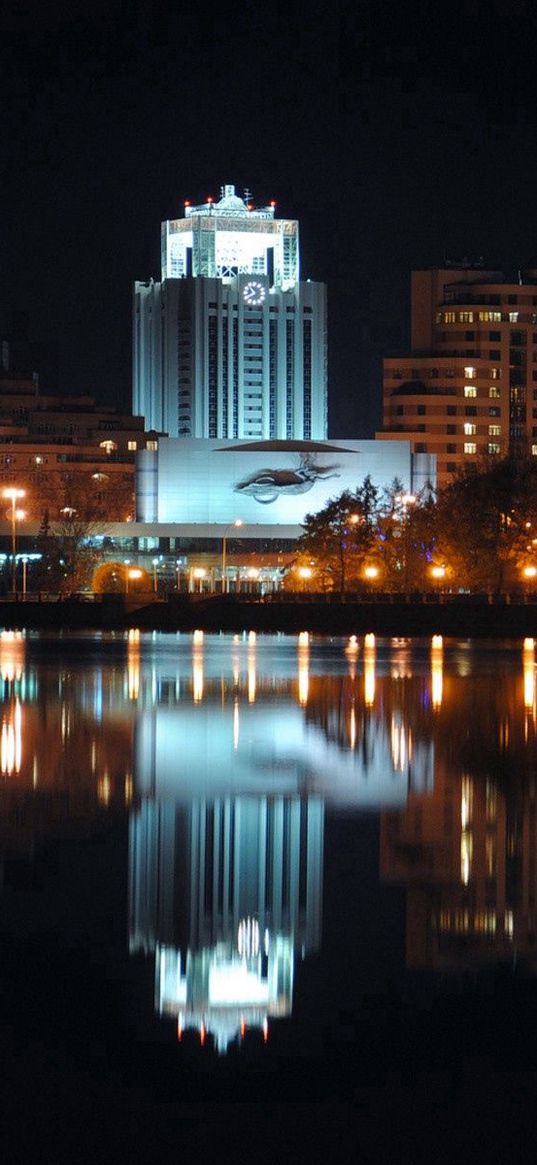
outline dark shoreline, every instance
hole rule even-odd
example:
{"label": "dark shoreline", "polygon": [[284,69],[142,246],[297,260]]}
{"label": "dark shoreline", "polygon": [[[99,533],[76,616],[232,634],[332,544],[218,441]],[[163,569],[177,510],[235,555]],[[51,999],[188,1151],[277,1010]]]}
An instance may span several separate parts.
{"label": "dark shoreline", "polygon": [[286,599],[274,601],[257,601],[246,596],[171,596],[167,602],[149,599],[144,603],[119,596],[106,596],[96,602],[70,598],[59,601],[5,601],[0,604],[0,627],[10,630],[92,631],[118,631],[136,628],[145,631],[173,632],[200,629],[210,632],[255,630],[259,632],[295,634],[302,631],[328,635],[344,635],[374,633],[383,636],[427,636],[435,634],[482,638],[537,637],[537,603],[510,602],[503,599],[489,602],[486,597],[464,598],[379,601],[365,600],[327,601]]}

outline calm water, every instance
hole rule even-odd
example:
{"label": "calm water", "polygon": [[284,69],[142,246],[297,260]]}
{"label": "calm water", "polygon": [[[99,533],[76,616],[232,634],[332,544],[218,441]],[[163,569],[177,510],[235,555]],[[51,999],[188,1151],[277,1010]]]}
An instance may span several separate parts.
{"label": "calm water", "polygon": [[258,1102],[343,1104],[359,1124],[368,1105],[411,1094],[444,1111],[484,1092],[483,1078],[502,1082],[537,1071],[537,1010],[535,924],[537,877],[536,751],[537,695],[534,641],[489,644],[451,640],[324,640],[305,636],[103,635],[45,637],[4,632],[0,637],[2,712],[0,743],[0,1018],[5,1129],[17,1136],[22,1160],[38,1128],[52,1145],[65,1136],[83,1127],[85,1145],[111,1122],[138,1143],[176,1146],[178,1131],[145,1127],[159,1106]]}

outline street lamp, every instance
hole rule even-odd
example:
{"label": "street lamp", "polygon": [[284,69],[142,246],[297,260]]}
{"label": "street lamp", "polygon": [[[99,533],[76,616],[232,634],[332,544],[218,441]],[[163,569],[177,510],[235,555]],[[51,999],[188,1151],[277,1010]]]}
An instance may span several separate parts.
{"label": "street lamp", "polygon": [[157,591],[157,568],[159,560],[157,556],[152,559],[153,573],[153,587],[155,594]]}
{"label": "street lamp", "polygon": [[129,581],[137,580],[141,578],[143,573],[141,569],[136,567],[127,567],[126,576],[126,594],[129,595]]}
{"label": "street lamp", "polygon": [[222,578],[222,593],[228,593],[228,581],[226,575],[226,561],[227,539],[229,531],[236,527],[241,527],[244,522],[240,519],[236,519],[225,528],[222,540],[222,564],[221,568]]}
{"label": "street lamp", "polygon": [[16,505],[17,499],[25,497],[26,490],[23,489],[11,487],[3,490],[3,496],[11,501],[11,509],[10,513],[11,521],[12,563],[12,590],[15,595],[16,589],[16,522],[24,517],[24,511],[17,510]]}
{"label": "street lamp", "polygon": [[206,571],[203,567],[194,568],[193,575],[194,578],[199,581],[199,592],[202,593],[203,587],[203,581],[206,576]]}

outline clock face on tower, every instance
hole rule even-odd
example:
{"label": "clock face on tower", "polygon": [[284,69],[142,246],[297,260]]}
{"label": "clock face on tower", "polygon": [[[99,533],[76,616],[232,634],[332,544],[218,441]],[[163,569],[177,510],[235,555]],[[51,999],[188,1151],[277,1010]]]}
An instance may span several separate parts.
{"label": "clock face on tower", "polygon": [[250,281],[243,287],[243,299],[245,303],[250,306],[259,306],[264,302],[266,294],[266,289],[259,281]]}

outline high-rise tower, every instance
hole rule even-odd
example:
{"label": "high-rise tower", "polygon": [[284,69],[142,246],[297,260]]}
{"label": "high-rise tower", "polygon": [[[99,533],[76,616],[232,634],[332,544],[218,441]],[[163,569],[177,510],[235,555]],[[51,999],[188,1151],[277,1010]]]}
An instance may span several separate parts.
{"label": "high-rise tower", "polygon": [[326,285],[300,279],[298,222],[275,218],[274,204],[257,210],[235,194],[235,186],[226,185],[217,204],[210,200],[202,206],[185,206],[185,218],[162,223],[162,281],[136,282],[134,295],[133,412],[144,415],[148,427],[173,437],[279,439],[325,439],[327,434]]}

